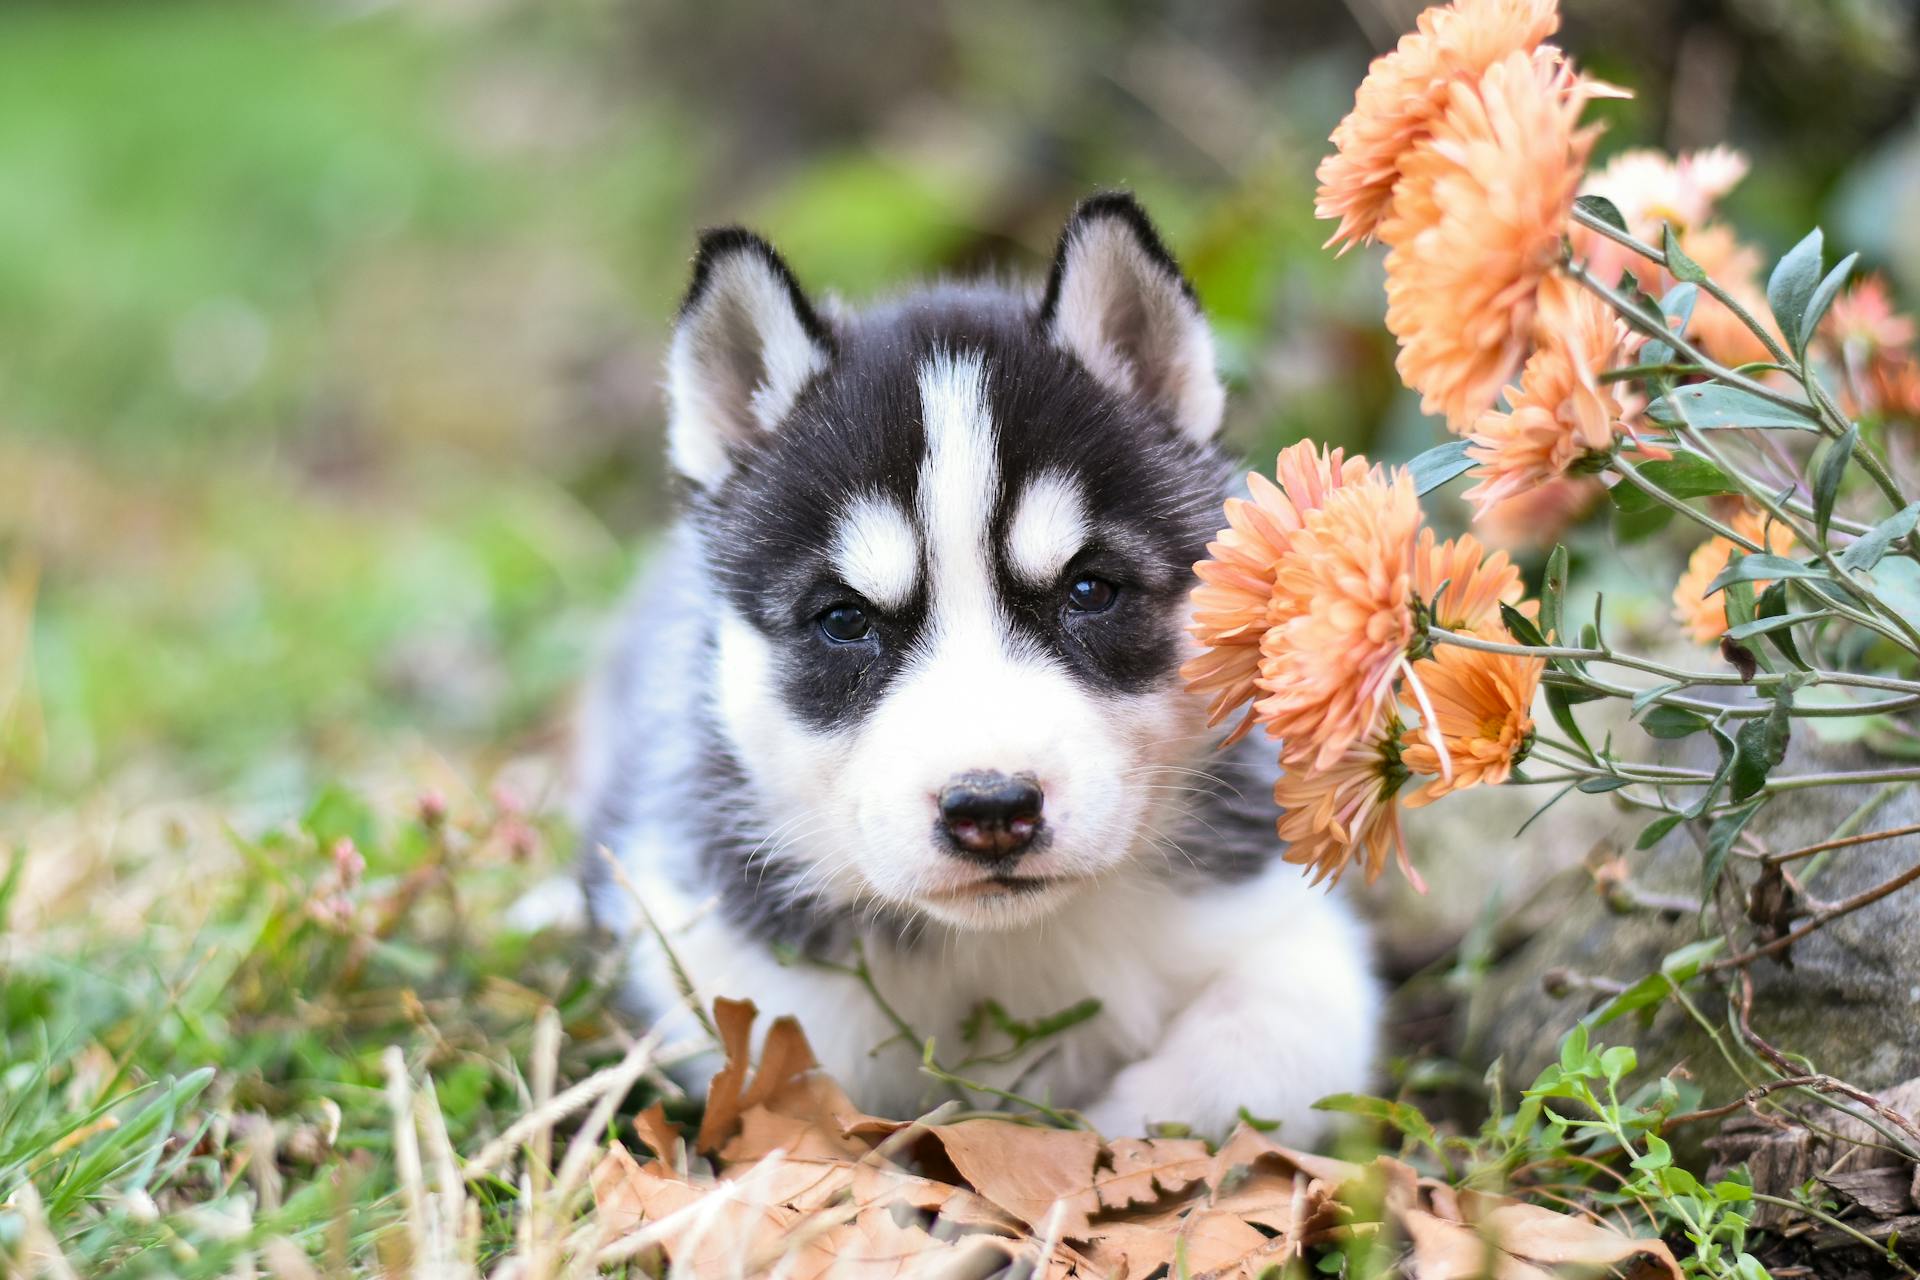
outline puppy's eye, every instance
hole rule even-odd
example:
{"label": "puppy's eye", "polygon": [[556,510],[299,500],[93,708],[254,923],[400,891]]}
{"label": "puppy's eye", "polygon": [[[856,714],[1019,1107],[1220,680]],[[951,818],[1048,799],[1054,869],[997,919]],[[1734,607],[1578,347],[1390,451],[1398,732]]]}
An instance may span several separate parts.
{"label": "puppy's eye", "polygon": [[1090,613],[1102,612],[1113,606],[1118,594],[1118,588],[1106,580],[1091,576],[1081,576],[1071,583],[1067,592],[1069,609],[1077,612]]}
{"label": "puppy's eye", "polygon": [[822,632],[828,639],[837,643],[853,643],[868,637],[871,629],[870,622],[863,608],[853,604],[840,604],[825,610],[817,620]]}

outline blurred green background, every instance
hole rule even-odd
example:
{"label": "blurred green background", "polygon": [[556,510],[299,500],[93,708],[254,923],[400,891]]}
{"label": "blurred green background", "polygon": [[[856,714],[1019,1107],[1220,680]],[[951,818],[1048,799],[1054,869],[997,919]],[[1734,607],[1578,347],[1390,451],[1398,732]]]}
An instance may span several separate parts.
{"label": "blurred green background", "polygon": [[[770,233],[810,287],[859,298],[923,273],[1039,269],[1066,209],[1089,188],[1125,184],[1146,198],[1212,311],[1234,388],[1233,438],[1254,456],[1307,433],[1404,458],[1433,437],[1393,378],[1374,254],[1323,254],[1310,174],[1369,59],[1411,22],[1417,4],[1110,0],[671,5],[650,0],[438,0],[416,3],[65,1],[0,7],[0,819],[47,813],[104,794],[115,807],[189,792],[289,811],[322,780],[425,749],[485,765],[556,744],[601,616],[662,518],[660,352],[697,226],[738,219]],[[1570,1],[1562,41],[1595,73],[1637,89],[1633,102],[1607,105],[1605,147],[1735,142],[1756,165],[1727,208],[1751,239],[1778,250],[1810,222],[1920,286],[1920,145],[1915,142],[1916,38],[1909,6],[1895,0]]]}

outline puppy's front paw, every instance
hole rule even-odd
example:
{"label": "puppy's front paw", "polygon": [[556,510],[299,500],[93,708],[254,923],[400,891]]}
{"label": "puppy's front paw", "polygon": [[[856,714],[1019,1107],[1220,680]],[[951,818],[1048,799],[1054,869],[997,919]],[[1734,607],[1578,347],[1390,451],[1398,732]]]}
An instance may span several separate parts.
{"label": "puppy's front paw", "polygon": [[1152,1058],[1131,1065],[1117,1075],[1106,1093],[1080,1112],[1104,1138],[1140,1136],[1154,1123],[1180,1123],[1204,1130],[1206,1117],[1197,1114],[1195,1090],[1191,1071],[1180,1071],[1175,1063]]}

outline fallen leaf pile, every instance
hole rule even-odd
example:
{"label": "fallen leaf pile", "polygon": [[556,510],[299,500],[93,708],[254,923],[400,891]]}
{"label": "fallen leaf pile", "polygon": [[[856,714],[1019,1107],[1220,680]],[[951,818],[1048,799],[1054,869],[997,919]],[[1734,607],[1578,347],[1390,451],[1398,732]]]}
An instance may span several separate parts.
{"label": "fallen leaf pile", "polygon": [[1663,1242],[1630,1238],[1603,1224],[1492,1195],[1456,1190],[1386,1156],[1362,1165],[1290,1150],[1244,1125],[1216,1150],[1194,1139],[1102,1139],[1092,1132],[1039,1128],[996,1117],[903,1122],[864,1115],[820,1069],[796,1022],[776,1020],[749,1082],[752,1004],[722,1000],[714,1008],[727,1062],[713,1079],[704,1119],[690,1146],[656,1104],[635,1121],[636,1136],[653,1156],[643,1163],[616,1142],[593,1174],[601,1232],[615,1251],[680,1275],[866,1280],[990,1276],[1023,1258],[1036,1277],[1141,1280],[1159,1276],[1259,1278],[1330,1248],[1366,1238],[1390,1240],[1413,1280],[1443,1280],[1488,1275],[1500,1280],[1541,1280],[1562,1267],[1641,1278],[1682,1274]]}

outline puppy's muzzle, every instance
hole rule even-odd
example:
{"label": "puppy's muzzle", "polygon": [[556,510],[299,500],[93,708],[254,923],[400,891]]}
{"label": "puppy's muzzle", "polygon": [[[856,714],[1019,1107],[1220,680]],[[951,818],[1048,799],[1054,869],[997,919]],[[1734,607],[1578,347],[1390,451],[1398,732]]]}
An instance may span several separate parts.
{"label": "puppy's muzzle", "polygon": [[975,771],[956,776],[938,795],[940,824],[948,836],[950,849],[960,856],[993,866],[1014,860],[1031,846],[1041,827],[1044,795],[1036,780],[1027,775],[1011,775],[990,771]]}

